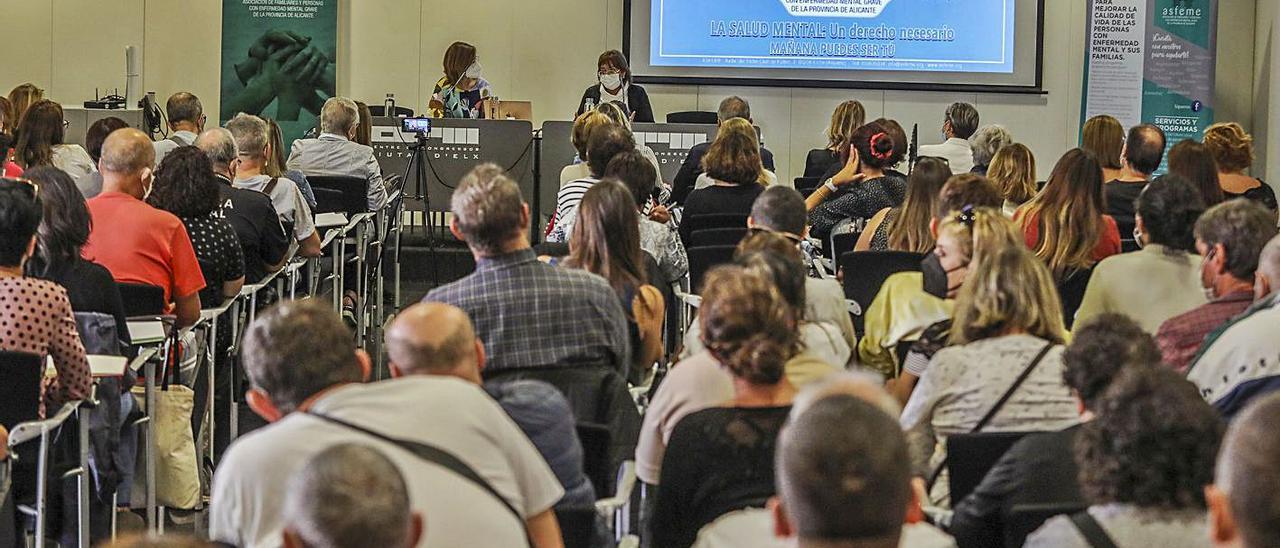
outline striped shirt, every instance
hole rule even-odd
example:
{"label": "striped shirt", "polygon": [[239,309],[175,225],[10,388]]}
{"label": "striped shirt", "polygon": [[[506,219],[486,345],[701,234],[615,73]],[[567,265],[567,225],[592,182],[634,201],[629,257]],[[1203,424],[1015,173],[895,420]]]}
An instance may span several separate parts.
{"label": "striped shirt", "polygon": [[554,227],[547,236],[547,241],[558,242],[567,242],[572,232],[572,228],[576,218],[578,208],[586,192],[600,180],[593,177],[581,178],[565,184],[559,190],[557,198],[557,210]]}

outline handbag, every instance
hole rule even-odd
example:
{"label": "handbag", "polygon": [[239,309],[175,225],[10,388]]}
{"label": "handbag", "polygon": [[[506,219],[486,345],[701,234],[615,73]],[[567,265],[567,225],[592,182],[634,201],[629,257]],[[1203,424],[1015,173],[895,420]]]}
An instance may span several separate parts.
{"label": "handbag", "polygon": [[[989,423],[1034,370],[1043,360],[1054,345],[1052,342],[1047,342],[1041,350],[990,409],[975,425],[968,433],[976,433],[980,431]],[[926,492],[931,492],[942,471],[946,469],[949,458],[949,454],[936,467],[928,480]]]}
{"label": "handbag", "polygon": [[[180,383],[181,346],[177,328],[171,330],[168,342],[170,350],[167,354],[161,385],[157,387],[155,395],[156,410],[146,410],[145,388],[137,387],[132,389],[139,408],[148,413],[154,426],[156,453],[156,499],[159,506],[181,509],[196,509],[201,501],[201,488],[194,437],[190,421],[194,408],[194,391]],[[135,500],[144,492],[145,472],[145,459],[137,459],[138,469],[134,476],[136,485],[131,492]]]}

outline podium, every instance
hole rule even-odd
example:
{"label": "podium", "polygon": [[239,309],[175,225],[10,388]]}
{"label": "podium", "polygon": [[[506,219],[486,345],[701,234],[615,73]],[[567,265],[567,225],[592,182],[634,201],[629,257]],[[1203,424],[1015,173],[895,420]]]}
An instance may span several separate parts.
{"label": "podium", "polygon": [[385,175],[396,174],[406,177],[405,196],[412,198],[423,196],[429,197],[430,212],[448,212],[453,190],[464,176],[480,163],[491,162],[501,166],[518,184],[524,198],[531,206],[535,204],[537,184],[534,174],[535,152],[532,122],[509,120],[433,119],[425,150],[426,178],[421,188],[413,173],[406,174],[416,141],[416,134],[401,132],[400,118],[374,117],[372,121],[372,144],[377,160]]}

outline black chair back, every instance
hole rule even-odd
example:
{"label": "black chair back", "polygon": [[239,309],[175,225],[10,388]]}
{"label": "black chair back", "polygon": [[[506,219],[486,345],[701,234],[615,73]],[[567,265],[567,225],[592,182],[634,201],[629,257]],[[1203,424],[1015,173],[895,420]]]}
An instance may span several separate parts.
{"label": "black chair back", "polygon": [[[392,116],[403,116],[410,117],[414,116],[414,110],[410,108],[396,105]],[[375,117],[379,117],[388,116],[385,112],[385,105],[369,105],[370,114]]]}
{"label": "black chair back", "polygon": [[45,362],[41,355],[9,351],[0,351],[0,424],[9,430],[20,423],[39,419],[41,384],[44,376]]}
{"label": "black chair back", "polygon": [[846,253],[854,252],[857,242],[861,235],[861,232],[849,232],[834,235],[830,238],[831,242],[833,257],[840,257]]}
{"label": "black chair back", "polygon": [[731,262],[737,245],[715,246],[691,247],[687,251],[690,275],[690,288],[696,293],[700,293],[703,279],[708,271],[715,266]]}
{"label": "black chair back", "polygon": [[749,230],[744,226],[740,227],[726,228],[716,228],[700,229],[691,233],[689,243],[690,247],[720,246],[726,245],[737,246],[746,235]]}
{"label": "black chair back", "polygon": [[671,124],[705,124],[714,125],[718,123],[718,116],[716,112],[700,111],[681,111],[668,113],[666,117],[666,123]]}
{"label": "black chair back", "polygon": [[534,246],[535,253],[540,256],[559,257],[564,257],[568,256],[570,252],[570,248],[568,242],[543,242]]}
{"label": "black chair back", "polygon": [[1065,273],[1061,279],[1057,281],[1056,285],[1062,304],[1065,326],[1068,330],[1072,329],[1076,313],[1081,304],[1090,279],[1093,269],[1076,269]]}
{"label": "black chair back", "polygon": [[686,217],[680,221],[689,234],[700,230],[722,228],[744,228],[745,230],[748,216],[741,214],[703,214]]}
{"label": "black chair back", "polygon": [[368,212],[368,180],[360,177],[325,176],[308,176],[307,179],[312,188],[317,204],[312,213],[345,213],[349,215]]}
{"label": "black chair back", "polygon": [[1004,546],[1008,548],[1021,548],[1024,544],[1027,536],[1042,526],[1048,519],[1060,515],[1072,515],[1085,510],[1086,506],[1076,503],[1046,503],[1044,504],[1021,504],[1013,506],[1002,518],[1004,525]]}
{"label": "black chair back", "polygon": [[[843,286],[846,298],[854,301],[866,312],[886,279],[893,274],[901,272],[920,271],[924,254],[895,251],[866,251],[846,253],[840,256],[839,266],[843,273]],[[856,332],[863,333],[864,319],[863,315],[855,315],[853,319]]]}
{"label": "black chair back", "polygon": [[980,433],[950,435],[947,439],[947,466],[949,474],[950,497],[954,504],[964,499],[977,487],[1000,458],[1019,440],[1028,432],[978,432]]}
{"label": "black chair back", "polygon": [[596,512],[594,508],[588,507],[581,508],[555,508],[554,513],[557,519],[565,548],[591,548],[595,545],[596,527]]}
{"label": "black chair back", "polygon": [[583,450],[583,470],[584,474],[596,489],[596,499],[603,498],[611,494],[600,491],[603,487],[612,483],[617,469],[611,469],[610,447],[611,443],[611,434],[607,425],[585,422],[578,422],[576,426],[576,431]]}
{"label": "black chair back", "polygon": [[798,177],[794,179],[794,187],[806,199],[820,186],[822,181],[820,177]]}
{"label": "black chair back", "polygon": [[121,296],[126,317],[155,316],[163,314],[167,305],[164,295],[164,289],[158,286],[147,285],[143,284],[117,283]]}

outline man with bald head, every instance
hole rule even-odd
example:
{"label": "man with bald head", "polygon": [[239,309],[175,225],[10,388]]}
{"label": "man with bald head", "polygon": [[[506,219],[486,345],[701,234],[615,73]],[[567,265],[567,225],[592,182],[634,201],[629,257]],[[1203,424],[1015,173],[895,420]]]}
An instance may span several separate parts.
{"label": "man with bald head", "polygon": [[144,201],[152,186],[155,153],[150,139],[138,129],[123,128],[111,133],[104,142],[98,167],[103,177],[103,192],[87,202],[92,222],[92,230],[82,253],[84,257],[107,268],[118,283],[154,286],[162,289],[167,313],[175,313],[179,327],[191,326],[199,318],[200,307],[198,292],[206,286],[188,234],[182,222],[172,214],[149,206]]}
{"label": "man with bald head", "polygon": [[[483,382],[481,375],[485,359],[484,343],[477,338],[470,320],[463,310],[448,304],[428,302],[411,306],[398,315],[385,335],[392,376],[397,378],[418,375],[455,377],[480,386]],[[550,466],[565,490],[565,496],[556,504],[557,508],[579,508],[593,504],[595,499],[594,489],[583,472],[583,451],[576,433],[574,417],[567,401],[557,389],[544,382],[529,379],[490,383],[483,386],[529,438]]]}

